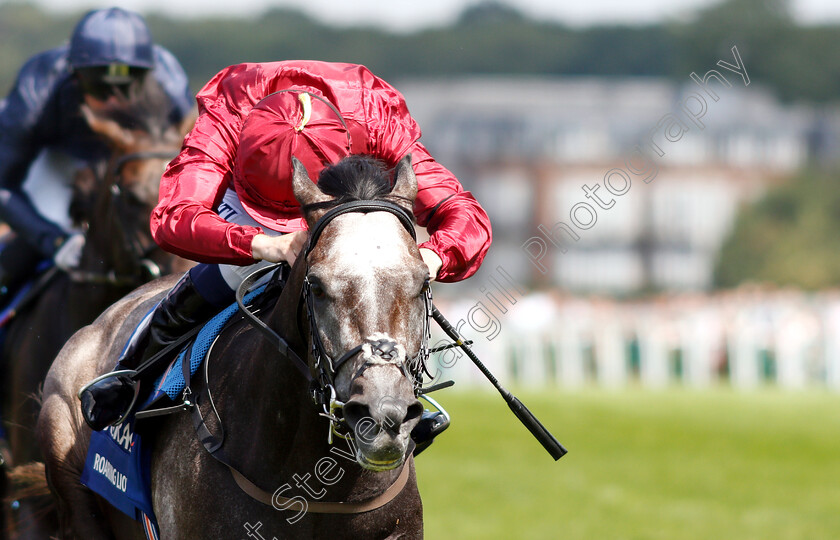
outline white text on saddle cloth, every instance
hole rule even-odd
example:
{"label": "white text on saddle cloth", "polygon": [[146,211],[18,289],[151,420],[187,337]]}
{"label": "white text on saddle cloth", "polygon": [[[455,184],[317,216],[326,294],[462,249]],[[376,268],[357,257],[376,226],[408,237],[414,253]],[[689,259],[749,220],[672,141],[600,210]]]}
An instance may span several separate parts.
{"label": "white text on saddle cloth", "polygon": [[134,435],[129,423],[126,422],[120,425],[113,426],[108,429],[109,434],[116,444],[122,447],[127,452],[131,452],[131,448],[133,444]]}

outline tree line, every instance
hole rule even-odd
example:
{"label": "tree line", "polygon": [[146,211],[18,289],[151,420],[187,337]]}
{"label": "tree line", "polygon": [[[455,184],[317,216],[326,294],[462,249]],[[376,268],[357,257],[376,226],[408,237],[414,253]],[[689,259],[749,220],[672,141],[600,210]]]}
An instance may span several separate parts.
{"label": "tree line", "polygon": [[[362,63],[390,81],[403,77],[472,74],[638,76],[666,77],[682,82],[688,74],[729,55],[730,48],[736,44],[754,82],[771,88],[784,101],[831,102],[840,94],[840,55],[834,54],[840,44],[840,25],[800,26],[792,18],[788,0],[727,0],[683,19],[643,25],[617,25],[574,28],[559,23],[535,20],[502,3],[491,1],[467,7],[452,25],[402,34],[371,26],[344,28],[325,25],[295,10],[272,8],[258,17],[204,17],[180,19],[145,13],[155,39],[173,52],[186,68],[195,91],[220,69],[234,63],[298,59],[311,59]],[[0,92],[6,93],[23,61],[31,55],[66,41],[81,13],[54,14],[25,3],[5,3],[0,5]]]}
{"label": "tree line", "polygon": [[[644,25],[620,25],[573,28],[557,23],[534,20],[501,3],[489,2],[468,7],[452,25],[402,34],[371,27],[338,28],[320,23],[301,13],[286,9],[272,9],[255,18],[207,17],[181,20],[145,13],[155,39],[172,51],[185,66],[195,92],[221,68],[235,63],[298,59],[312,59],[360,63],[389,80],[425,76],[444,77],[465,74],[636,76],[665,77],[683,84],[692,71],[700,72],[721,58],[731,58],[730,48],[736,44],[753,83],[770,88],[785,102],[836,103],[840,94],[840,25],[802,26],[793,21],[788,0],[727,0],[683,19]],[[722,249],[715,274],[716,285],[727,287],[753,279],[814,289],[840,284],[840,186],[835,169],[802,171],[740,214],[733,233]],[[21,64],[33,54],[66,41],[82,13],[54,14],[24,3],[2,3],[0,11],[0,94],[9,89]]]}

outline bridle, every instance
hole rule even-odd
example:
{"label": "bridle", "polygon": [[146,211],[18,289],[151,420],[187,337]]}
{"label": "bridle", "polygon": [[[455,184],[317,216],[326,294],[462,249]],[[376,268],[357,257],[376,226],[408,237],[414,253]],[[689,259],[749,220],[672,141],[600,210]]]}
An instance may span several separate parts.
{"label": "bridle", "polygon": [[66,270],[72,282],[78,283],[103,284],[114,286],[134,286],[151,281],[163,275],[161,269],[149,256],[159,248],[154,242],[150,243],[148,247],[143,247],[139,230],[126,221],[129,214],[125,193],[122,187],[122,172],[125,165],[133,161],[153,159],[173,159],[179,153],[174,150],[161,150],[159,151],[141,151],[125,154],[113,160],[104,176],[103,183],[110,183],[109,192],[111,199],[109,207],[110,219],[115,235],[124,239],[126,243],[127,266],[136,270],[128,273],[119,273],[113,268],[105,272],[82,270],[77,268]]}
{"label": "bridle", "polygon": [[[236,291],[237,304],[249,323],[262,333],[283,358],[289,359],[310,384],[310,394],[316,405],[323,410],[319,414],[329,419],[328,444],[333,444],[333,434],[352,441],[353,436],[343,416],[337,416],[344,404],[337,400],[334,382],[338,369],[370,343],[355,346],[335,360],[324,350],[314,313],[311,286],[308,279],[309,267],[308,257],[316,245],[325,227],[338,216],[346,213],[383,211],[395,215],[416,242],[413,218],[407,210],[391,202],[374,200],[344,203],[325,213],[313,227],[303,255],[306,262],[306,273],[298,305],[306,308],[310,329],[310,351],[313,357],[313,367],[298,355],[285,339],[263,322],[245,303],[246,292],[258,281],[269,273],[277,272],[272,279],[284,286],[285,274],[289,267],[286,263],[278,263],[258,269],[246,278]],[[232,465],[221,447],[223,439],[218,439],[207,430],[199,408],[191,405],[197,433],[206,450],[217,460],[227,466],[240,489],[254,499],[278,510],[301,498],[290,499],[265,491],[240,472]],[[360,502],[335,502],[307,501],[307,512],[356,514],[380,508],[400,494],[408,482],[411,468],[403,463],[401,472],[391,485],[380,494]],[[430,324],[433,309],[430,288],[427,281],[424,292],[426,316],[420,350],[411,361],[414,365],[406,372],[405,362],[400,366],[404,373],[413,375],[415,397],[422,392],[422,374],[426,369],[429,352]],[[388,354],[389,348],[377,342],[377,353],[372,353],[383,362],[392,360]],[[354,378],[360,376],[368,362],[357,370]],[[413,442],[409,442],[408,454],[412,452]]]}
{"label": "bridle", "polygon": [[[386,201],[352,201],[341,205],[327,212],[313,227],[304,255],[307,261],[306,277],[304,279],[302,294],[306,303],[311,339],[311,351],[316,368],[319,372],[322,387],[329,385],[334,386],[336,374],[344,363],[362,351],[365,344],[360,344],[343,353],[338,359],[334,359],[327,353],[323,344],[315,315],[314,302],[309,275],[308,256],[314,248],[323,230],[334,218],[347,213],[366,213],[376,211],[386,211],[396,216],[415,241],[416,237],[413,220],[408,212],[399,205]],[[406,364],[424,368],[429,355],[428,338],[425,336],[416,355],[400,365],[406,376],[410,376],[414,380],[419,379],[420,373],[406,370]],[[396,352],[384,339],[372,344],[372,353],[384,360],[395,360]],[[430,332],[431,303],[432,305],[431,289],[427,280],[424,286],[424,302],[426,311],[425,324],[423,335],[428,336]],[[353,378],[360,376],[362,371],[371,364],[366,361],[357,371]]]}
{"label": "bridle", "polygon": [[273,343],[281,355],[293,361],[310,382],[310,394],[316,405],[322,409],[321,415],[329,419],[330,425],[328,440],[331,444],[333,435],[345,438],[352,437],[341,412],[345,404],[337,399],[335,384],[336,376],[343,364],[370,346],[368,358],[355,372],[352,379],[359,377],[370,365],[387,363],[395,365],[413,382],[415,397],[422,393],[422,374],[428,372],[426,367],[430,352],[428,345],[431,335],[432,292],[429,282],[425,283],[423,292],[425,313],[423,333],[419,350],[412,358],[401,361],[396,353],[395,343],[385,339],[372,343],[368,342],[362,343],[346,351],[335,360],[325,349],[314,310],[314,299],[309,278],[309,255],[314,250],[323,231],[332,220],[341,215],[351,213],[388,212],[396,217],[416,242],[413,217],[407,210],[392,202],[380,200],[360,200],[341,204],[325,213],[311,229],[308,242],[303,252],[306,263],[306,271],[300,297],[305,307],[310,333],[309,350],[313,360],[313,369],[309,369],[309,364],[293,351],[286,341],[258,318],[244,304],[243,299],[247,290],[264,275],[278,268],[282,263],[262,268],[247,278],[237,290],[237,302],[249,321]]}

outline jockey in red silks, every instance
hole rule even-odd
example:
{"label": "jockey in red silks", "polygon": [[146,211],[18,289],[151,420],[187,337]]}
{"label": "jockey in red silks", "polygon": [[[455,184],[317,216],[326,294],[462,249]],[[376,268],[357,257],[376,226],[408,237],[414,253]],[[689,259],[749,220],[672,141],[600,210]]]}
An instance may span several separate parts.
{"label": "jockey in red silks", "polygon": [[[477,271],[493,238],[488,217],[476,200],[445,167],[437,163],[419,141],[421,132],[399,91],[361,65],[305,61],[233,65],[219,72],[198,94],[199,117],[179,156],[170,163],[162,178],[159,203],[150,219],[153,237],[166,250],[201,263],[182,278],[148,317],[141,337],[132,343],[149,342],[142,354],[130,345],[119,361],[115,375],[91,383],[80,393],[85,420],[96,430],[122,421],[131,405],[137,376],[133,369],[234,300],[234,290],[256,267],[284,260],[292,265],[306,238],[306,225],[292,191],[292,155],[302,162],[314,180],[324,168],[351,154],[368,154],[392,167],[409,152],[419,187],[413,210],[419,225],[427,228],[431,238],[418,247],[433,279],[447,283],[467,278]],[[164,367],[144,371],[141,382],[154,379]]]}

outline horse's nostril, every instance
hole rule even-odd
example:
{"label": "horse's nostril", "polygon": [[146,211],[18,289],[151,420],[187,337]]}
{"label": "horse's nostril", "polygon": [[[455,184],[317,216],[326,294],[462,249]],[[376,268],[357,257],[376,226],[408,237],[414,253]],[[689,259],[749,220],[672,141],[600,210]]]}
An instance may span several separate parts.
{"label": "horse's nostril", "polygon": [[395,436],[399,435],[407,422],[412,422],[421,416],[424,410],[421,403],[416,400],[406,406],[406,402],[392,398],[381,400],[373,407],[359,400],[350,400],[343,406],[343,414],[348,426],[352,429],[356,437],[372,443],[375,438],[385,433]]}
{"label": "horse's nostril", "polygon": [[344,417],[351,428],[357,425],[362,419],[372,417],[368,406],[358,401],[349,401],[344,405],[343,410]]}
{"label": "horse's nostril", "polygon": [[424,411],[424,407],[422,405],[419,401],[414,401],[416,402],[408,407],[405,418],[404,417],[404,422],[408,422],[415,419],[420,417]]}

